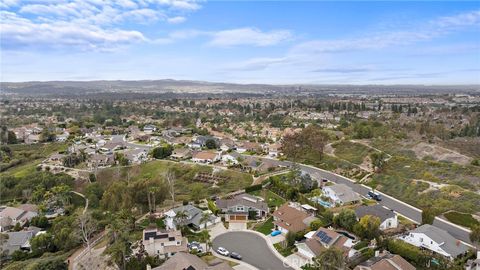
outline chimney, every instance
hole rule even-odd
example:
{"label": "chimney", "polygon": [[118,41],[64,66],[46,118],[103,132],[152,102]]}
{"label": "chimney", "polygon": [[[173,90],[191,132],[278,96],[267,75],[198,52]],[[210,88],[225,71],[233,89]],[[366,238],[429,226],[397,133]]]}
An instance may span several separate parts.
{"label": "chimney", "polygon": [[150,264],[147,264],[146,266],[146,270],[151,270],[152,269]]}
{"label": "chimney", "polygon": [[477,259],[480,259],[480,250],[477,250]]}
{"label": "chimney", "polygon": [[377,249],[375,252],[375,257],[379,257],[380,253],[379,249],[378,251]]}

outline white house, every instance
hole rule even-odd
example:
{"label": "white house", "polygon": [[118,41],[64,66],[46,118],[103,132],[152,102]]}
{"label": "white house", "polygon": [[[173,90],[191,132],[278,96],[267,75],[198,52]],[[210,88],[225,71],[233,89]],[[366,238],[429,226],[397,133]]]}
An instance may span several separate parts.
{"label": "white house", "polygon": [[147,160],[147,151],[144,149],[137,148],[135,149],[129,149],[124,151],[125,158],[127,158],[131,164],[138,164],[143,162]]}
{"label": "white house", "polygon": [[[210,212],[205,212],[198,208],[194,206],[190,205],[186,205],[174,208],[165,213],[165,224],[168,229],[173,229],[173,230],[177,229],[177,224],[181,223],[194,229],[194,230],[198,230],[215,224],[221,221],[220,217],[215,216]],[[181,221],[177,216],[179,212],[184,212],[185,216]],[[202,220],[204,212],[210,215],[207,220]]]}
{"label": "white house", "polygon": [[361,206],[356,208],[355,211],[358,220],[367,215],[374,216],[379,218],[381,223],[379,227],[380,230],[384,230],[398,227],[398,221],[397,214],[392,210],[390,210],[382,206],[377,204],[372,206]]}
{"label": "white house", "polygon": [[208,164],[213,163],[221,159],[221,154],[216,152],[205,151],[201,151],[193,154],[191,160],[196,163],[206,163]]}
{"label": "white house", "polygon": [[327,186],[323,187],[323,191],[324,195],[328,197],[333,203],[343,205],[343,204],[354,203],[360,201],[361,199],[360,195],[353,191],[351,188],[344,184],[333,184],[335,185]]}
{"label": "white house", "polygon": [[216,204],[218,208],[222,210],[225,215],[225,220],[231,222],[247,222],[249,217],[249,212],[255,212],[256,218],[260,218],[262,219],[266,217],[269,211],[268,205],[260,198],[249,194],[243,193],[245,194],[240,194],[231,199],[220,199],[216,200]]}
{"label": "white house", "polygon": [[223,154],[221,158],[222,162],[223,163],[227,165],[234,165],[239,164],[239,160],[241,160],[241,156],[239,153],[235,152],[229,152],[231,153],[227,153]]}
{"label": "white house", "polygon": [[184,252],[188,251],[187,244],[187,239],[181,235],[181,231],[176,230],[166,231],[162,231],[155,228],[153,229],[145,229],[143,232],[143,244],[147,253],[151,256],[157,256],[161,258],[166,258],[172,256],[178,252]]}
{"label": "white house", "polygon": [[399,239],[405,242],[413,245],[419,247],[427,249],[444,256],[451,260],[452,260],[468,251],[468,247],[445,231],[429,224],[425,224],[411,231],[409,231],[407,235],[399,237]]}

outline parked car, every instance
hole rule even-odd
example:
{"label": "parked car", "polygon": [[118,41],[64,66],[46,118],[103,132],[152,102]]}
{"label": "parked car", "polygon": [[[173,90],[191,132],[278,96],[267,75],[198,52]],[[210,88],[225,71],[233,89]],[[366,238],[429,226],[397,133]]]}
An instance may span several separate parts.
{"label": "parked car", "polygon": [[235,252],[231,252],[230,255],[230,257],[235,259],[240,260],[242,259],[242,256],[239,254]]}
{"label": "parked car", "polygon": [[187,247],[188,247],[190,251],[195,251],[201,253],[203,253],[203,249],[199,242],[193,241],[189,243],[188,242]]}
{"label": "parked car", "polygon": [[276,236],[282,233],[280,232],[282,231],[277,230],[275,232],[274,230],[271,234],[271,236]]}
{"label": "parked car", "polygon": [[373,191],[369,191],[368,193],[368,197],[369,197],[377,201],[381,201],[382,199],[381,195],[378,193]]}
{"label": "parked car", "polygon": [[219,253],[221,255],[225,256],[229,256],[230,252],[229,254],[229,251],[222,247],[220,247],[217,249],[217,253]]}

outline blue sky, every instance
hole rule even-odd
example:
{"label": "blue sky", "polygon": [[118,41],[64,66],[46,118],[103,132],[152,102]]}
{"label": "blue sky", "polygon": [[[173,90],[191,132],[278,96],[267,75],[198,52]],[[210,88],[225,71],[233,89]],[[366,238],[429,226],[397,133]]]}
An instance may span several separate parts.
{"label": "blue sky", "polygon": [[388,1],[384,2],[268,1],[263,2],[245,1],[145,0],[50,0],[36,1],[0,0],[1,81],[132,79],[180,79],[250,83],[378,84],[480,84],[480,1],[460,2],[430,2]]}

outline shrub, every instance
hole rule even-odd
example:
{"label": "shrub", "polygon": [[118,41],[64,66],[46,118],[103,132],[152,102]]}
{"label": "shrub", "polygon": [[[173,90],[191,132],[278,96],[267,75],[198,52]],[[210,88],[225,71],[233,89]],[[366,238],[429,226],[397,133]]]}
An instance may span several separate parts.
{"label": "shrub", "polygon": [[402,241],[396,240],[389,240],[387,244],[388,250],[393,253],[397,254],[412,262],[418,266],[425,265],[425,263],[428,259],[426,255],[418,248]]}
{"label": "shrub", "polygon": [[262,188],[262,184],[255,184],[257,185],[252,185],[245,188],[245,192],[249,193],[252,192],[259,190],[263,189]]}

